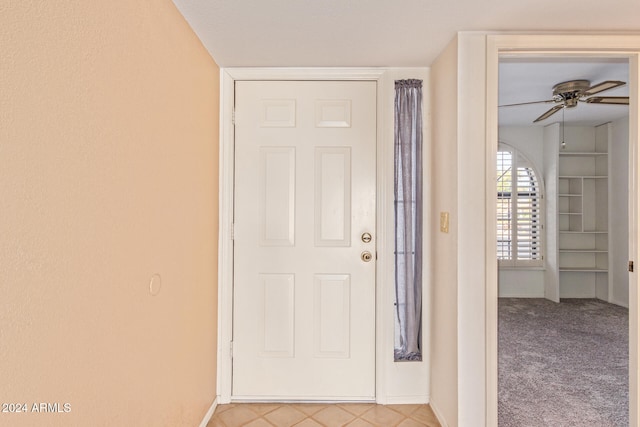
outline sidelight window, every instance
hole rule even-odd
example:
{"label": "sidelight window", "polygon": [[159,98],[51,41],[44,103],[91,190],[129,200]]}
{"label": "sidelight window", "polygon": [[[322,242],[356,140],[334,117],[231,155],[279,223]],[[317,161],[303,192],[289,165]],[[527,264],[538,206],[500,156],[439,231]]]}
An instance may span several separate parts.
{"label": "sidelight window", "polygon": [[422,80],[400,80],[395,82],[395,164],[394,183],[395,205],[395,281],[396,295],[395,306],[396,310],[394,358],[396,361],[405,360],[422,360],[422,354],[422,215],[422,140]]}

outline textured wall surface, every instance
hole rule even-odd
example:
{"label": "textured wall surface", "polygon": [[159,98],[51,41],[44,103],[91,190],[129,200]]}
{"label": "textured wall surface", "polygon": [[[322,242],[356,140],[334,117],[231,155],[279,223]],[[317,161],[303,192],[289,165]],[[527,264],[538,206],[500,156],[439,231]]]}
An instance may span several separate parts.
{"label": "textured wall surface", "polygon": [[[217,280],[218,68],[170,0],[120,0],[93,2],[65,0],[7,0],[0,3],[0,402],[17,404],[28,413],[0,413],[0,425],[95,426],[197,426],[215,397]],[[158,274],[162,284],[150,293],[150,280]]]}

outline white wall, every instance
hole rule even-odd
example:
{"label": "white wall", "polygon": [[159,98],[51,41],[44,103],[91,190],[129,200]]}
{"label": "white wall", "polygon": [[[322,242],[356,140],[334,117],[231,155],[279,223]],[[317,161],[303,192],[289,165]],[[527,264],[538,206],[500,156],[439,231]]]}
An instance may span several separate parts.
{"label": "white wall", "polygon": [[[386,353],[384,386],[378,389],[377,402],[388,404],[399,403],[424,403],[429,401],[429,377],[431,332],[430,321],[431,298],[430,285],[431,248],[428,244],[432,230],[424,226],[423,245],[423,323],[422,327],[423,359],[419,362],[397,362],[393,361],[394,323],[395,312],[393,304],[395,300],[394,277],[390,276],[381,282],[383,286],[390,283],[392,285],[384,287],[385,297],[389,310],[382,314],[387,344],[390,350]],[[429,122],[430,99],[429,68],[395,68],[385,70],[384,79],[384,146],[388,148],[385,158],[386,162],[384,176],[390,178],[383,181],[386,186],[380,191],[391,195],[391,202],[394,189],[393,175],[394,143],[394,128],[395,112],[394,108],[395,88],[394,81],[401,79],[423,79],[423,140],[424,190],[425,196],[423,218],[425,226],[430,220],[429,202],[428,198],[432,187],[429,172],[431,161]],[[386,231],[386,236],[394,236],[394,203],[386,203],[388,221]],[[386,259],[393,259],[393,239],[391,238],[387,245]]]}
{"label": "white wall", "polygon": [[559,283],[558,248],[559,242],[558,223],[559,219],[558,208],[558,156],[560,141],[560,125],[556,123],[544,127],[543,132],[543,158],[544,160],[543,175],[545,182],[546,199],[545,202],[545,230],[544,234],[545,238],[544,245],[545,249],[544,276],[544,297],[555,302],[559,302]]}
{"label": "white wall", "polygon": [[[629,306],[629,275],[627,271],[627,262],[630,258],[628,245],[629,237],[628,204],[629,178],[629,118],[612,122],[610,151],[609,155],[611,168],[610,173],[610,189],[609,193],[611,210],[610,215],[616,215],[611,218],[609,231],[612,241],[619,242],[612,249],[610,260],[611,289],[609,293],[610,302],[627,307]],[[616,220],[616,216],[623,216],[622,220]]]}
{"label": "white wall", "polygon": [[523,127],[505,126],[499,126],[499,141],[515,147],[529,159],[535,165],[536,172],[541,173],[544,165],[543,150],[543,139],[544,127],[538,126],[527,126]]}
{"label": "white wall", "polygon": [[499,288],[499,297],[504,298],[544,298],[545,294],[544,292],[545,274],[543,269],[534,270],[514,268],[501,268],[499,270],[498,284]]}
{"label": "white wall", "polygon": [[[487,200],[486,193],[487,165],[486,128],[486,39],[483,34],[463,33],[458,36],[458,146],[458,245],[457,260],[458,282],[458,420],[460,426],[478,427],[484,425],[486,401],[486,355],[485,322],[487,262],[486,244],[487,230],[477,224],[486,224],[487,202],[493,203],[494,199]],[[490,174],[495,177],[495,169]]]}
{"label": "white wall", "polygon": [[[486,97],[485,35],[460,32],[433,64],[432,68],[433,178],[434,185],[432,228],[438,230],[440,212],[450,212],[449,233],[436,232],[433,239],[433,305],[431,401],[444,426],[485,426],[487,385],[485,374],[486,364],[485,318],[486,266],[486,229],[478,224],[486,224],[487,201],[486,197],[487,157],[485,141],[486,133],[485,113]],[[497,268],[497,261],[492,268]]]}
{"label": "white wall", "polygon": [[[432,148],[431,179],[434,184],[431,195],[431,222],[428,227],[432,230],[432,252],[433,266],[431,274],[432,287],[431,292],[431,383],[430,402],[443,426],[458,426],[458,386],[457,357],[458,353],[457,336],[457,285],[458,281],[457,268],[457,165],[457,96],[458,42],[455,38],[432,65],[431,72],[431,93],[432,129],[431,136]],[[439,220],[441,212],[449,212],[450,216],[449,233],[439,232]]]}

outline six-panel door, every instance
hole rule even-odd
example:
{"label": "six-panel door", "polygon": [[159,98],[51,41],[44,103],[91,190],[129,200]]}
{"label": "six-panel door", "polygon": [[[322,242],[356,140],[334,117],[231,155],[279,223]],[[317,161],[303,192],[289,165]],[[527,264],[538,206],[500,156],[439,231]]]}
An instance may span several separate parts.
{"label": "six-panel door", "polygon": [[[311,400],[342,399],[365,400],[375,398],[375,338],[376,82],[276,82],[236,81],[235,134],[234,293],[233,368],[233,397],[252,399],[300,399]],[[361,238],[365,232],[374,238],[367,243]],[[373,254],[368,262],[364,252]]]}

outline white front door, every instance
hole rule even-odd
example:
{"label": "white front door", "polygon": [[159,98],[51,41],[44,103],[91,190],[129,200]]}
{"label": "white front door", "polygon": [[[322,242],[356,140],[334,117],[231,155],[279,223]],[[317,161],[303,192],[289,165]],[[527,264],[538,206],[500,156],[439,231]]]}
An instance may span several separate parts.
{"label": "white front door", "polygon": [[376,189],[376,83],[368,81],[238,81],[235,85],[235,168],[233,360],[233,397],[246,399],[371,400],[375,398],[375,235]]}

